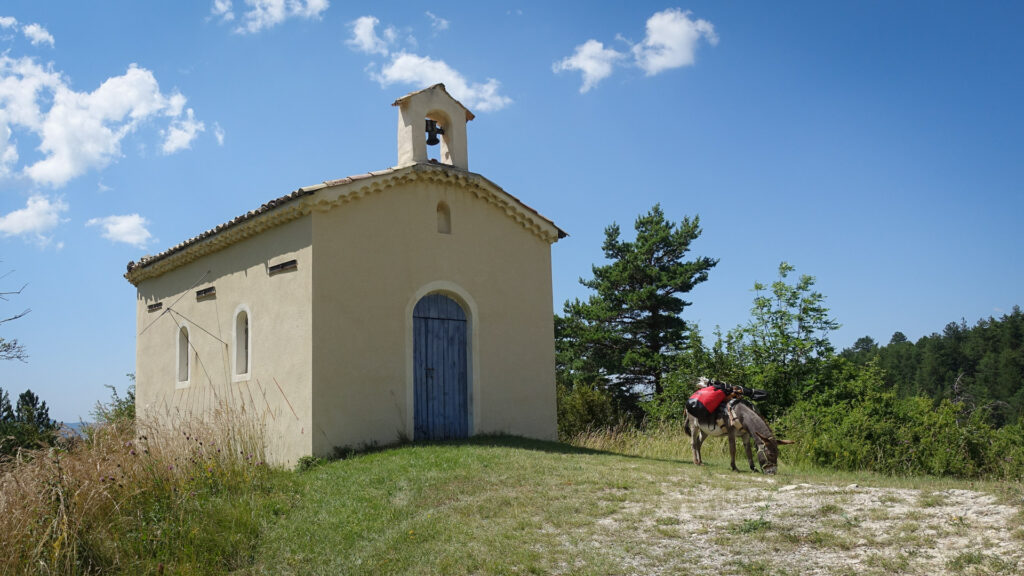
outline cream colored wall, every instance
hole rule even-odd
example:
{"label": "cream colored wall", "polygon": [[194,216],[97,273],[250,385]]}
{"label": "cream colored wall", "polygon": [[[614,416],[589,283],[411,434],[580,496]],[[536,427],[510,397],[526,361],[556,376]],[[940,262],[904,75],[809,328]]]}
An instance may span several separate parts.
{"label": "cream colored wall", "polygon": [[[139,415],[161,418],[189,419],[227,406],[239,415],[242,409],[266,422],[269,455],[274,463],[290,464],[312,451],[312,361],[310,345],[312,314],[311,290],[312,268],[312,216],[308,215],[262,233],[155,278],[143,281],[138,286],[137,323],[140,334],[137,338],[136,403]],[[250,312],[251,354],[250,378],[238,381],[233,376],[235,311],[244,305]],[[188,325],[193,346],[191,382],[182,388],[176,382],[177,329],[180,321]],[[268,266],[293,259],[298,261],[298,269],[269,276]],[[216,288],[216,298],[197,301],[195,291],[211,286]],[[147,305],[162,301],[163,310],[148,313]],[[166,312],[170,306],[177,314]]]}
{"label": "cream colored wall", "polygon": [[441,88],[434,87],[401,102],[398,117],[398,167],[429,161],[425,138],[425,121],[428,117],[438,122],[443,126],[444,134],[441,138],[441,162],[468,170],[468,159],[466,110]]}
{"label": "cream colored wall", "polygon": [[[386,189],[313,216],[313,451],[327,456],[333,447],[392,442],[401,436],[412,437],[412,309],[420,295],[436,290],[445,292],[461,302],[470,319],[472,406],[471,434],[502,432],[546,439],[556,438],[550,245],[520,225],[499,208],[455,185],[413,182]],[[451,235],[437,233],[437,203],[443,200],[451,207]],[[318,197],[329,198],[338,191],[318,190]]]}

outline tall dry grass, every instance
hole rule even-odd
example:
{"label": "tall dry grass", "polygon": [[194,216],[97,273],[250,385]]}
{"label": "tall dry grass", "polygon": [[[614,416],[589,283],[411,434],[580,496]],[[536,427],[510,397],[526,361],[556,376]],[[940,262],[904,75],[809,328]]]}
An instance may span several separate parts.
{"label": "tall dry grass", "polygon": [[[613,426],[593,428],[588,428],[572,437],[568,443],[578,447],[640,457],[686,461],[692,459],[692,452],[690,446],[690,436],[685,433],[683,421],[647,421],[639,426],[627,421],[623,421]],[[724,455],[728,448],[716,448],[713,441],[704,446],[717,454],[720,449]],[[728,445],[722,442],[723,447]]]}
{"label": "tall dry grass", "polygon": [[164,572],[164,558],[171,562],[182,554],[201,559],[204,546],[218,547],[218,543],[188,543],[188,524],[204,513],[195,503],[254,488],[267,474],[262,427],[252,419],[221,411],[204,420],[192,419],[164,427],[151,422],[115,421],[87,429],[82,437],[67,438],[50,449],[25,450],[0,465],[0,574],[76,574]]}

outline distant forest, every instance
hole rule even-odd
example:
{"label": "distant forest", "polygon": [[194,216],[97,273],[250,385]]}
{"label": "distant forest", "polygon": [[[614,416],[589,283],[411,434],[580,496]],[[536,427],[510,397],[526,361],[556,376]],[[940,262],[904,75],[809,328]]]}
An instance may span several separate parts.
{"label": "distant forest", "polygon": [[873,338],[866,336],[859,339],[853,346],[842,351],[839,355],[862,367],[875,358],[885,373],[885,380],[901,397],[924,396],[937,400],[947,399],[961,403],[971,411],[980,410],[987,412],[987,419],[995,428],[1020,421],[1024,412],[1024,314],[1018,305],[1011,312],[998,318],[981,319],[972,327],[963,320],[947,324],[941,334],[935,333],[911,343],[902,332],[894,332],[888,344],[880,346]]}

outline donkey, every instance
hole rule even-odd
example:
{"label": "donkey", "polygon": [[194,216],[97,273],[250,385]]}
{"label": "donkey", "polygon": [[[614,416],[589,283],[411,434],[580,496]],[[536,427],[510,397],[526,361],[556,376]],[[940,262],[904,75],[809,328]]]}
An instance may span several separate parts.
{"label": "donkey", "polygon": [[709,419],[700,419],[687,412],[684,430],[690,436],[695,465],[702,465],[701,446],[708,437],[728,435],[732,470],[737,471],[736,462],[736,436],[739,435],[743,442],[751,471],[757,471],[753,459],[751,444],[752,439],[757,448],[758,461],[764,473],[775,474],[777,470],[778,445],[795,443],[789,440],[780,440],[776,438],[764,420],[745,399],[737,398],[721,403]]}

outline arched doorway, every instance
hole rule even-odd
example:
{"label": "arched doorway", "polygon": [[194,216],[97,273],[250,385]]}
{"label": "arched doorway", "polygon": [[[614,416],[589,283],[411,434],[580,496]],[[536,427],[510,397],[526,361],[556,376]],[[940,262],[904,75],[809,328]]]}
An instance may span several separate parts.
{"label": "arched doorway", "polygon": [[456,301],[443,294],[425,295],[416,305],[413,311],[413,323],[414,353],[413,357],[414,381],[414,440],[432,440],[464,438],[468,436],[468,425],[467,322],[465,312]]}

